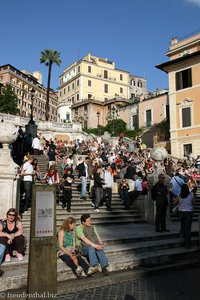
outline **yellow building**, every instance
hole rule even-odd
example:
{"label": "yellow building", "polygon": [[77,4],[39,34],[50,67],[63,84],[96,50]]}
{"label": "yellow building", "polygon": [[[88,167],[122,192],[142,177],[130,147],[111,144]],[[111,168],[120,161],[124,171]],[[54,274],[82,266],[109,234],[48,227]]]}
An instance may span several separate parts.
{"label": "yellow building", "polygon": [[[42,84],[42,74],[39,72],[34,72],[31,74],[25,70],[21,71],[9,64],[0,66],[0,84],[4,85],[8,83],[11,84],[13,90],[18,97],[18,101],[19,115],[23,117],[29,117],[31,113],[32,101],[33,103],[33,118],[37,121],[41,120],[45,120],[46,95],[46,88]],[[49,121],[57,121],[57,101],[58,97],[56,92],[50,91],[50,116]]]}
{"label": "yellow building", "polygon": [[199,33],[180,40],[173,38],[170,45],[169,50],[166,54],[169,58],[169,61],[156,66],[159,69],[168,73],[169,91],[170,123],[170,129],[171,153],[178,157],[191,154],[195,157],[200,154],[200,107],[199,103],[200,91],[200,35]]}
{"label": "yellow building", "polygon": [[[107,103],[109,107],[105,110],[110,110],[111,106],[110,100],[112,102],[121,99],[117,102],[123,103],[123,98],[125,102],[137,93],[146,93],[146,79],[132,75],[131,81],[129,72],[118,69],[115,67],[115,63],[110,61],[106,58],[102,58],[94,56],[89,53],[80,60],[72,64],[64,70],[64,72],[60,75],[59,84],[58,115],[58,120],[61,121],[65,120],[80,121],[86,129],[97,126],[97,118],[94,119],[93,109],[91,109],[92,104],[94,104],[94,111],[101,109],[101,125],[106,125],[107,123],[109,112],[104,110],[104,106],[105,108]],[[88,105],[90,102],[90,109]]]}

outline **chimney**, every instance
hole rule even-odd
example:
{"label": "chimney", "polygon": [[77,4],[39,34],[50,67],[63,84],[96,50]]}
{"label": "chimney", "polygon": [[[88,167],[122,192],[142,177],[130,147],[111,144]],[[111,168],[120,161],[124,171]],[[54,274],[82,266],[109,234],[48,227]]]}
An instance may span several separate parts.
{"label": "chimney", "polygon": [[177,37],[173,37],[171,40],[171,46],[177,44],[178,42],[178,41]]}

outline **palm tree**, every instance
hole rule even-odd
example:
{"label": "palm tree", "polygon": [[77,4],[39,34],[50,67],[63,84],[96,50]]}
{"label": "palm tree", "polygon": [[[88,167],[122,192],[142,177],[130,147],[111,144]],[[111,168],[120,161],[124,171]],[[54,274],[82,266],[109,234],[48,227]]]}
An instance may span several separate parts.
{"label": "palm tree", "polygon": [[40,63],[44,63],[47,67],[48,65],[48,75],[47,90],[46,105],[45,116],[45,120],[48,121],[49,119],[49,96],[50,90],[51,72],[53,63],[57,64],[56,65],[60,66],[62,62],[60,58],[60,52],[51,50],[52,49],[46,49],[43,51],[41,51]]}

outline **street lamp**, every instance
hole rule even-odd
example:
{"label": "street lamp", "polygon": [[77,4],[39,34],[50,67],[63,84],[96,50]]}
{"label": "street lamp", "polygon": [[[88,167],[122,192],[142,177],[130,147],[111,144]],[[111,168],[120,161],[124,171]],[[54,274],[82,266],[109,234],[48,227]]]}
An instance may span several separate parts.
{"label": "street lamp", "polygon": [[112,110],[112,126],[113,124],[112,128],[113,126],[112,134],[114,137],[114,121],[116,110],[115,106],[113,106],[111,110]]}
{"label": "street lamp", "polygon": [[35,94],[35,90],[32,88],[30,92],[31,92],[31,111],[30,120],[28,124],[30,124],[35,125],[35,121],[33,119],[33,102]]}
{"label": "street lamp", "polygon": [[100,112],[98,110],[97,114],[98,122],[98,137],[99,135],[99,124]]}

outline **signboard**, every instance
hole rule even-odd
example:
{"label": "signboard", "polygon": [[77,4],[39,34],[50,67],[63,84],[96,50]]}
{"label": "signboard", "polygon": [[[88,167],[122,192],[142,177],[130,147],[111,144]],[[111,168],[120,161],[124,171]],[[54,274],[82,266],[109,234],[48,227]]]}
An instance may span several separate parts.
{"label": "signboard", "polygon": [[35,237],[42,237],[53,236],[54,221],[53,217],[54,213],[54,196],[53,191],[36,191],[36,210],[35,231]]}
{"label": "signboard", "polygon": [[[57,267],[56,244],[56,187],[43,184],[33,184],[32,193],[31,219],[30,236],[29,258],[28,269],[27,293],[30,297],[27,299],[31,300],[35,299],[34,297],[35,293],[45,293],[45,295],[56,294],[57,292]],[[50,296],[44,298],[50,299]],[[42,272],[38,271],[42,269]]]}

